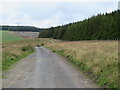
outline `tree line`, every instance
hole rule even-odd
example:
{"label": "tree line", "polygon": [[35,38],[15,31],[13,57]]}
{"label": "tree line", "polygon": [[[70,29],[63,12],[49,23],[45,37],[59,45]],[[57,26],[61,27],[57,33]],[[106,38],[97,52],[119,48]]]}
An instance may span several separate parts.
{"label": "tree line", "polygon": [[1,26],[0,27],[2,27],[2,30],[15,31],[22,31],[35,32],[40,32],[42,29],[43,31],[43,29],[32,26]]}
{"label": "tree line", "polygon": [[82,40],[116,40],[120,38],[120,32],[118,32],[120,24],[120,10],[116,10],[118,11],[114,11],[110,13],[100,14],[96,15],[98,16],[93,16],[89,18],[82,21],[77,22],[73,23],[70,23],[66,25],[61,26],[53,27],[46,29],[45,29],[39,33],[39,38],[51,38],[65,40],[75,41]]}

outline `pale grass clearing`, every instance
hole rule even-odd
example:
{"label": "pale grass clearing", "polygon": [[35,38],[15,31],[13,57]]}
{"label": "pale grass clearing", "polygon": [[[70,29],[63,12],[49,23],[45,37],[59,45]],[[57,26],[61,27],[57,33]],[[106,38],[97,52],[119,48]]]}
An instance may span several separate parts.
{"label": "pale grass clearing", "polygon": [[70,55],[75,58],[76,62],[81,62],[87,66],[88,68],[89,66],[89,72],[90,72],[96,77],[97,81],[100,86],[114,87],[117,87],[118,77],[118,42],[116,41],[79,41],[69,42],[65,41],[67,42],[62,42],[52,43],[47,47],[49,47],[54,50],[63,50],[65,55]]}

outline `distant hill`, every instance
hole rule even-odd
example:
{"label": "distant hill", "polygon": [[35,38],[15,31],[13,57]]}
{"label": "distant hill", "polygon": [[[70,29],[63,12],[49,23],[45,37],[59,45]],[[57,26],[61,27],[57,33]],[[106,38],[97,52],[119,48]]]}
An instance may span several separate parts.
{"label": "distant hill", "polygon": [[1,26],[0,27],[2,27],[2,30],[17,31],[22,31],[35,32],[39,32],[39,31],[43,30],[43,29],[32,26]]}
{"label": "distant hill", "polygon": [[113,13],[99,14],[97,16],[93,16],[90,18],[86,19],[82,21],[77,22],[68,24],[66,25],[56,27],[52,27],[48,29],[41,31],[39,35],[40,38],[50,38],[66,40],[74,41],[83,40],[116,40],[120,38],[120,32],[118,32],[120,25],[120,11],[119,10],[115,11],[111,12]]}

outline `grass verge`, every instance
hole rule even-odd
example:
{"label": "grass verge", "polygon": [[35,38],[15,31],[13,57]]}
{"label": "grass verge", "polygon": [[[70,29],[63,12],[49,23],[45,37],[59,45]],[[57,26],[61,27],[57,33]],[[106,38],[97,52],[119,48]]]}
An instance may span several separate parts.
{"label": "grass verge", "polygon": [[20,54],[9,51],[5,52],[7,51],[3,52],[3,56],[2,69],[4,71],[10,69],[12,65],[23,58],[24,58],[30,54],[34,52],[34,48],[33,47],[29,45],[30,46],[23,46],[17,49],[16,51],[20,52],[18,53]]}
{"label": "grass verge", "polygon": [[32,53],[33,51],[34,53],[34,47],[36,46],[40,46],[44,44],[42,43],[48,44],[46,43],[50,43],[48,39],[23,39],[25,40],[13,41],[7,42],[3,42],[1,46],[2,46],[2,68],[3,72],[11,68],[13,64],[25,57]]}
{"label": "grass verge", "polygon": [[92,71],[92,68],[88,66],[82,62],[79,61],[75,59],[76,58],[68,54],[64,54],[66,53],[62,50],[53,50],[53,52],[57,53],[62,56],[66,57],[69,62],[70,62],[76,67],[81,70],[83,70],[84,73],[88,76],[90,77],[88,78],[93,78],[91,79],[99,85],[99,86],[107,88],[117,88],[118,86],[116,82],[110,83],[109,84],[109,80],[105,77],[101,75],[99,75],[95,76]]}
{"label": "grass verge", "polygon": [[110,88],[118,88],[118,50],[118,45],[117,41],[97,41],[99,42],[93,41],[83,41],[78,42],[66,42],[54,43],[50,45],[46,46],[49,48],[53,50],[53,52],[55,52],[61,55],[66,57],[68,60],[69,61],[77,67],[81,69],[101,87]]}
{"label": "grass verge", "polygon": [[[102,87],[111,88],[118,88],[118,42],[116,41],[87,41],[71,42],[47,39],[28,39],[24,40],[9,42],[4,42],[2,46],[2,50],[3,56],[2,60],[5,64],[6,63],[3,70],[7,70],[12,66],[12,64],[31,53],[32,52],[28,50],[32,47],[44,45],[49,48],[53,50],[53,52],[59,53],[61,55],[66,57],[72,63],[77,67],[81,69],[93,79],[94,79],[97,84]],[[27,47],[32,46],[29,48]],[[15,62],[13,60],[14,58]],[[7,68],[8,66],[8,69]]]}

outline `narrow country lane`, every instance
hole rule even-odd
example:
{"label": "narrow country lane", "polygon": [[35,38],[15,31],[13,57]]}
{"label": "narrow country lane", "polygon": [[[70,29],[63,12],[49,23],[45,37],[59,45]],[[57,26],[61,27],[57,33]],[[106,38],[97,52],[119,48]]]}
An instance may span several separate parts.
{"label": "narrow country lane", "polygon": [[46,48],[42,47],[35,47],[35,52],[24,59],[16,63],[16,66],[10,70],[2,74],[5,74],[7,78],[4,78],[2,84],[3,82],[3,88],[96,88],[97,86],[82,73],[78,72],[70,63],[63,59],[66,59],[62,57],[57,55],[50,50]]}

